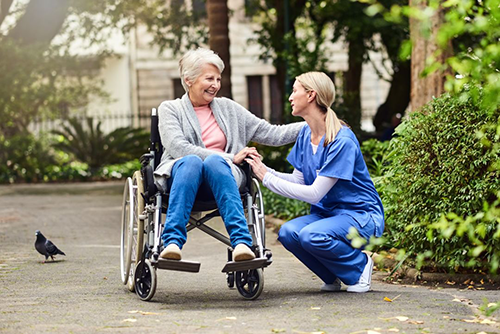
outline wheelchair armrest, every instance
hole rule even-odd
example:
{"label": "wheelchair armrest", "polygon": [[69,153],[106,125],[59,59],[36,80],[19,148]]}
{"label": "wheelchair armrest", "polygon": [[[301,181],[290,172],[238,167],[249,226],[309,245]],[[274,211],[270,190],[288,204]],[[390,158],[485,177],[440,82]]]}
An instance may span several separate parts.
{"label": "wheelchair armrest", "polygon": [[242,162],[242,163],[238,165],[243,171],[246,177],[246,184],[245,186],[246,190],[250,192],[252,186],[252,182],[253,172],[250,165],[245,161]]}
{"label": "wheelchair armrest", "polygon": [[144,166],[148,165],[153,158],[154,158],[153,154],[149,153],[145,153],[147,154],[143,154],[140,158],[140,162],[142,166]]}

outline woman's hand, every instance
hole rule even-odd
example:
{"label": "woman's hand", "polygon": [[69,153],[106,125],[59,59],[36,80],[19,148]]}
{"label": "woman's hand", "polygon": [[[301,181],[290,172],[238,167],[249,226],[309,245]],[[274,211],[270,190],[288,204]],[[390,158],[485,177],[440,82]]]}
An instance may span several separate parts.
{"label": "woman's hand", "polygon": [[258,153],[256,148],[254,147],[245,147],[239,152],[235,155],[233,159],[233,163],[237,165],[242,163],[245,159],[248,155],[249,156],[255,155],[260,156]]}
{"label": "woman's hand", "polygon": [[253,172],[257,178],[261,181],[265,178],[264,177],[267,172],[267,170],[266,166],[262,163],[261,157],[258,153],[256,154],[252,154],[248,156],[250,157],[245,159],[245,160],[252,168]]}

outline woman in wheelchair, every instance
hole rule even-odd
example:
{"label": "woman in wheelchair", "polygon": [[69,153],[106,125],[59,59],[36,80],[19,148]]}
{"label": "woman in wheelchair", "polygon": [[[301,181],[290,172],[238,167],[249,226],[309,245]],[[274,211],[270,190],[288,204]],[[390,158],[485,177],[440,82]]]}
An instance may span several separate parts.
{"label": "woman in wheelchair", "polygon": [[362,293],[370,290],[373,260],[360,250],[352,247],[348,235],[354,227],[362,238],[368,239],[373,235],[380,237],[384,228],[384,213],[380,198],[374,186],[361,153],[359,144],[354,134],[345,123],[341,122],[331,108],[335,95],[335,86],[327,74],[320,72],[308,72],[297,77],[293,87],[293,91],[289,98],[292,108],[292,115],[304,118],[308,124],[301,131],[293,148],[288,157],[288,161],[295,167],[292,174],[279,173],[263,165],[258,155],[253,156],[253,160],[247,159],[255,174],[270,190],[287,197],[297,199],[311,203],[311,214],[291,220],[282,226],[279,233],[280,242],[323,281],[322,291],[340,291],[342,282],[348,286],[346,291]]}
{"label": "woman in wheelchair", "polygon": [[158,109],[160,139],[165,149],[160,162],[155,172],[156,183],[169,192],[169,201],[164,228],[161,237],[164,247],[159,257],[166,259],[177,260],[182,259],[181,250],[186,241],[187,235],[186,228],[195,200],[215,200],[229,235],[235,261],[252,260],[255,256],[251,248],[252,239],[247,226],[239,190],[245,185],[245,175],[238,165],[248,156],[257,154],[255,147],[245,147],[251,141],[272,146],[277,146],[294,142],[304,123],[297,123],[286,125],[272,125],[256,116],[232,100],[216,96],[221,86],[221,74],[224,68],[224,64],[220,57],[210,50],[200,48],[186,53],[180,60],[180,78],[186,93],[182,98],[171,101],[164,101]]}

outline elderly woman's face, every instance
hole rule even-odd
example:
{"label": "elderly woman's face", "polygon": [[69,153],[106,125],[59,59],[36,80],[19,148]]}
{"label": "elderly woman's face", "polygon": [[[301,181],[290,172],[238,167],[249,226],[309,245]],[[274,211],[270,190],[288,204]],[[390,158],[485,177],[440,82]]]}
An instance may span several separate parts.
{"label": "elderly woman's face", "polygon": [[200,68],[202,69],[201,74],[194,82],[187,82],[189,86],[189,97],[194,107],[198,107],[207,105],[211,103],[214,98],[217,94],[221,86],[221,74],[216,66],[209,64],[205,64]]}

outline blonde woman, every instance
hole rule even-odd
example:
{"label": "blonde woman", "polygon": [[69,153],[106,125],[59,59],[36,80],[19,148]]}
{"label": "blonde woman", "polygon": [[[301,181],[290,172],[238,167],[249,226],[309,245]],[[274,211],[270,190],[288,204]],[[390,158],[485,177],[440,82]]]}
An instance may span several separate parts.
{"label": "blonde woman", "polygon": [[281,173],[268,168],[262,163],[258,154],[251,154],[251,159],[245,159],[251,166],[256,176],[271,190],[283,196],[311,203],[311,214],[294,219],[284,224],[279,233],[279,242],[324,281],[321,291],[341,291],[341,282],[347,285],[347,292],[366,292],[370,290],[373,260],[359,249],[353,248],[347,237],[351,228],[356,228],[360,236],[366,239],[373,235],[380,237],[384,228],[384,215],[381,201],[370,177],[360,149],[359,143],[354,134],[346,124],[338,119],[334,111],[330,107],[335,99],[335,88],[333,82],[324,72],[309,72],[296,77],[292,93],[289,98],[293,115],[302,117],[308,124],[302,129],[288,158],[294,169],[292,174]]}

